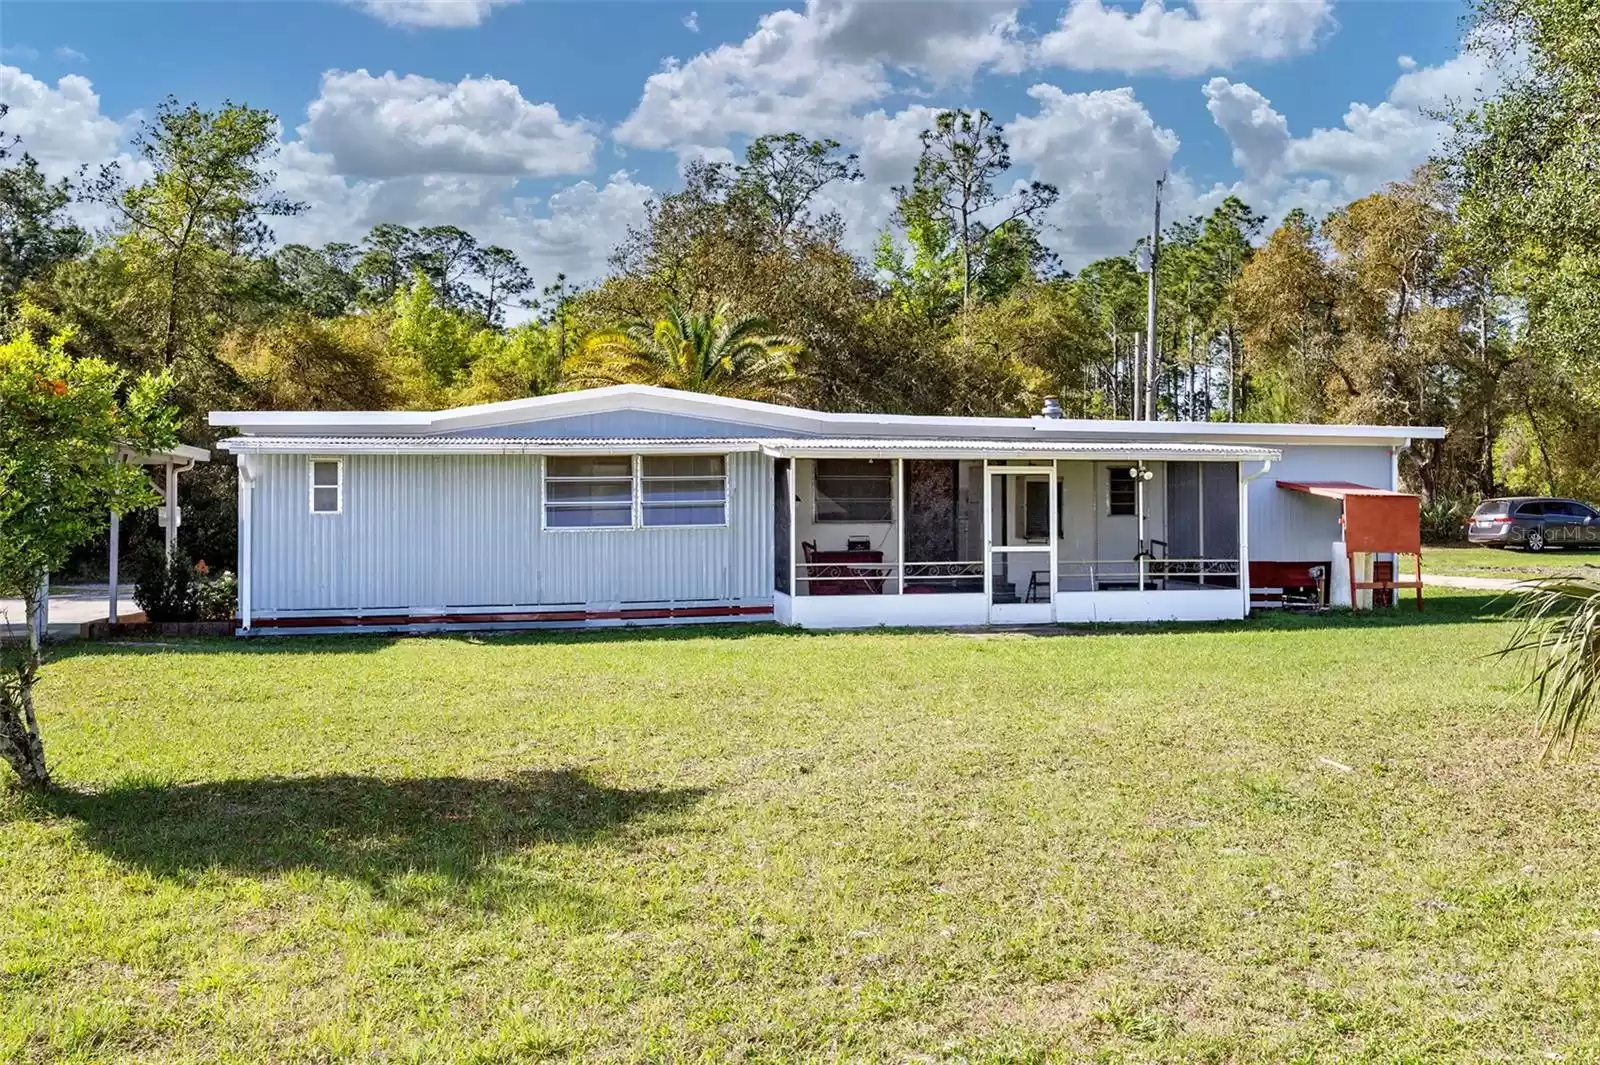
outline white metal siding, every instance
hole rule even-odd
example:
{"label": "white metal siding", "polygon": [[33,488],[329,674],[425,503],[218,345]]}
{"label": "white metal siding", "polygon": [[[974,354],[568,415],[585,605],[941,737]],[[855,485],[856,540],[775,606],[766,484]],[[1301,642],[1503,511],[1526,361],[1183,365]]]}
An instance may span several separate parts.
{"label": "white metal siding", "polygon": [[454,608],[711,601],[772,602],[771,460],[755,453],[728,456],[729,524],[724,528],[557,531],[540,531],[540,458],[533,456],[423,456],[349,455],[344,460],[344,509],[338,515],[310,513],[307,498],[307,455],[261,455],[252,519],[253,610],[257,615]]}
{"label": "white metal siding", "polygon": [[1345,481],[1382,489],[1390,488],[1392,461],[1388,447],[1375,445],[1282,445],[1282,456],[1263,477],[1252,483],[1249,494],[1250,556],[1257,561],[1326,561],[1332,557],[1331,545],[1342,538],[1339,520],[1342,510],[1340,502],[1278,488],[1276,481]]}

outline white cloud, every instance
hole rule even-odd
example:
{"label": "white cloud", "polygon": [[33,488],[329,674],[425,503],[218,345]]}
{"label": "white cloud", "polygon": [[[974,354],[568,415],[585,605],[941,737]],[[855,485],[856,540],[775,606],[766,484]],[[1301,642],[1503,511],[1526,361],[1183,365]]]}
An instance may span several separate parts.
{"label": "white cloud", "polygon": [[817,47],[821,53],[850,62],[874,61],[927,75],[939,81],[967,77],[984,68],[1010,73],[1021,70],[1026,58],[1017,18],[1018,0],[901,0],[892,4],[869,0],[810,0],[806,15],[817,25]]}
{"label": "white cloud", "polygon": [[1025,60],[1014,3],[915,1],[889,4],[846,0],[808,0],[804,11],[781,10],[762,16],[754,33],[739,43],[725,44],[684,61],[673,59],[647,80],[639,104],[614,132],[619,142],[630,147],[684,151],[721,145],[730,137],[796,131],[815,136],[846,137],[858,121],[858,111],[893,92],[892,71],[901,71],[940,83],[968,78],[982,70],[1015,71]]}
{"label": "white cloud", "polygon": [[1465,52],[1439,65],[1409,69],[1399,76],[1384,101],[1374,104],[1351,102],[1339,127],[1319,128],[1300,138],[1290,137],[1286,120],[1261,94],[1248,85],[1214,77],[1204,88],[1212,116],[1232,141],[1235,158],[1253,180],[1309,175],[1330,178],[1337,193],[1347,199],[1368,194],[1387,182],[1403,179],[1442,145],[1450,132],[1450,126],[1435,115],[1453,102],[1468,102],[1492,88],[1499,76],[1477,53]]}
{"label": "white cloud", "polygon": [[341,174],[370,179],[430,174],[545,176],[585,172],[592,166],[596,139],[584,121],[565,121],[552,104],[527,102],[514,84],[494,78],[466,78],[452,85],[413,75],[397,76],[392,71],[376,78],[363,69],[352,72],[330,71],[323,75],[320,94],[310,105],[299,133],[312,147],[331,154]]}
{"label": "white cloud", "polygon": [[10,46],[0,46],[0,58],[22,61],[31,61],[37,59],[39,55],[38,49],[25,45],[12,45]]}
{"label": "white cloud", "polygon": [[674,149],[719,145],[730,136],[794,130],[816,134],[831,132],[848,123],[855,108],[888,93],[888,84],[877,64],[840,62],[827,58],[817,49],[817,26],[807,15],[782,10],[763,16],[755,33],[739,44],[725,44],[683,63],[670,59],[663,70],[647,78],[640,102],[615,131],[616,140],[633,148]]}
{"label": "white cloud", "polygon": [[1274,170],[1287,151],[1291,139],[1286,121],[1257,90],[1246,84],[1234,84],[1222,77],[1214,77],[1203,88],[1208,110],[1215,122],[1230,138],[1233,161],[1251,177],[1262,177]]}
{"label": "white cloud", "polygon": [[682,20],[682,25],[692,33],[698,33],[700,29],[698,22],[698,18],[697,11],[691,10]]}
{"label": "white cloud", "polygon": [[1208,202],[1232,192],[1266,213],[1274,224],[1290,207],[1303,207],[1314,214],[1323,214],[1408,176],[1444,143],[1451,126],[1434,115],[1453,102],[1467,102],[1494,89],[1503,72],[1491,68],[1478,54],[1468,51],[1435,66],[1405,65],[1383,102],[1351,102],[1338,127],[1319,128],[1297,138],[1290,133],[1287,120],[1253,87],[1217,76],[1202,88],[1214,121],[1230,138],[1235,162],[1246,172],[1243,181],[1214,188],[1203,198]]}
{"label": "white cloud", "polygon": [[316,245],[333,241],[357,242],[376,223],[392,222],[415,227],[450,224],[469,230],[482,244],[498,244],[515,251],[538,277],[547,280],[562,271],[578,283],[600,278],[610,252],[631,226],[643,222],[645,204],[654,192],[624,171],[613,173],[601,186],[586,180],[560,188],[545,199],[517,195],[517,179],[508,176],[427,174],[374,180],[352,179],[341,175],[333,158],[298,141],[285,145],[276,165],[279,187],[288,195],[309,204],[307,213],[275,222],[278,240]]}
{"label": "white cloud", "polygon": [[58,60],[69,62],[86,62],[88,58],[83,52],[69,46],[63,45],[56,47],[53,53]]}
{"label": "white cloud", "polygon": [[[1038,84],[1028,93],[1040,105],[1036,116],[1018,116],[1007,128],[1015,161],[1032,167],[1034,178],[1058,186],[1061,196],[1048,215],[1044,241],[1073,269],[1101,256],[1125,252],[1148,227],[1154,180],[1170,169],[1181,142],[1173,131],[1159,126],[1129,88],[1070,94],[1051,84]],[[1181,173],[1169,177],[1169,193],[1176,201],[1192,197],[1187,180]]]}
{"label": "white cloud", "polygon": [[1080,70],[1163,73],[1184,78],[1251,60],[1276,61],[1312,50],[1320,37],[1332,24],[1331,0],[1190,0],[1183,6],[1167,7],[1163,0],[1146,0],[1136,12],[1095,0],[1072,0],[1056,29],[1042,37],[1037,48],[1038,62]]}
{"label": "white cloud", "polygon": [[460,28],[480,25],[496,7],[516,0],[352,0],[360,10],[389,25],[424,28]]}
{"label": "white cloud", "polygon": [[113,159],[123,138],[122,126],[101,113],[99,98],[88,79],[78,75],[66,75],[51,86],[13,66],[0,66],[0,99],[11,108],[0,124],[7,134],[21,136],[21,149],[33,155],[51,177],[65,176],[82,164],[96,164]]}

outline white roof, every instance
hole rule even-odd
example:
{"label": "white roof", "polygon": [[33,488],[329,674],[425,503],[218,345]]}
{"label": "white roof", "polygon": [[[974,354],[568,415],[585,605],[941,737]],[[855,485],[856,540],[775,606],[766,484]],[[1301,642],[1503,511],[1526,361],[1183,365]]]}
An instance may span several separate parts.
{"label": "white roof", "polygon": [[126,448],[119,453],[124,461],[140,465],[163,465],[169,462],[187,461],[192,463],[209,461],[211,455],[208,450],[190,445],[178,444],[169,449],[147,452],[137,452]]}
{"label": "white roof", "polygon": [[799,435],[902,437],[1002,437],[1113,438],[1139,440],[1181,439],[1276,443],[1307,442],[1360,442],[1399,446],[1412,439],[1442,439],[1446,430],[1439,427],[1103,420],[929,416],[828,412],[641,385],[619,385],[439,411],[274,412],[220,411],[210,413],[211,425],[237,428],[247,435],[411,436],[455,433],[530,423],[543,419],[621,410],[641,410],[729,422]]}
{"label": "white roof", "polygon": [[763,441],[750,439],[612,438],[569,438],[378,436],[310,436],[248,436],[228,438],[218,443],[220,448],[235,453],[352,454],[478,454],[623,453],[720,454],[759,450]]}
{"label": "white roof", "polygon": [[732,438],[706,439],[623,438],[573,439],[458,437],[255,437],[228,438],[218,446],[236,453],[341,454],[654,454],[720,454],[759,451],[778,457],[886,457],[911,456],[926,458],[1036,457],[1042,459],[1167,459],[1257,461],[1280,458],[1280,452],[1269,448],[1209,443],[988,439],[829,438],[751,439]]}

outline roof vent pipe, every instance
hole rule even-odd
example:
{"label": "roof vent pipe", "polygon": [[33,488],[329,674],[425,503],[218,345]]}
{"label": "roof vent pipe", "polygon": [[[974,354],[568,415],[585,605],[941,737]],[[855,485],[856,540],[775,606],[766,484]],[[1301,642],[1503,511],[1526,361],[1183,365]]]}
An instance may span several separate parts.
{"label": "roof vent pipe", "polygon": [[1049,419],[1061,419],[1063,415],[1062,408],[1058,397],[1053,395],[1046,395],[1043,400],[1042,417]]}

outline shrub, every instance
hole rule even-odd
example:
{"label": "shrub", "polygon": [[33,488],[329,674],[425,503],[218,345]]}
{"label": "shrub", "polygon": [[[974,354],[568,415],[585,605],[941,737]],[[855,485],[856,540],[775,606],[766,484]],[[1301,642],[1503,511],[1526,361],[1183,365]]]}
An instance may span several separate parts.
{"label": "shrub", "polygon": [[237,593],[237,580],[232,572],[225,570],[213,575],[204,570],[204,562],[196,565],[199,578],[195,586],[195,604],[198,617],[202,620],[226,620],[236,617]]}
{"label": "shrub", "polygon": [[1461,542],[1465,539],[1466,524],[1474,509],[1473,504],[1463,499],[1436,499],[1422,505],[1420,509],[1420,528],[1422,541],[1432,544],[1445,544]]}
{"label": "shrub", "polygon": [[150,622],[178,622],[195,620],[198,616],[196,601],[196,572],[191,563],[181,556],[175,556],[169,564],[159,546],[148,544],[136,556],[134,588],[134,600]]}

